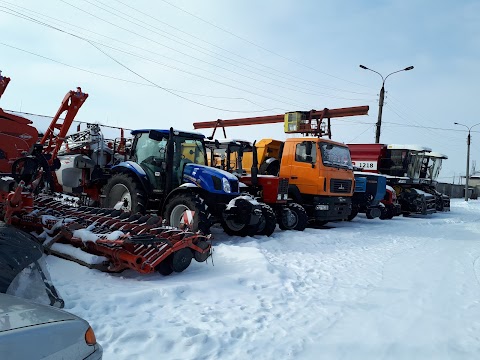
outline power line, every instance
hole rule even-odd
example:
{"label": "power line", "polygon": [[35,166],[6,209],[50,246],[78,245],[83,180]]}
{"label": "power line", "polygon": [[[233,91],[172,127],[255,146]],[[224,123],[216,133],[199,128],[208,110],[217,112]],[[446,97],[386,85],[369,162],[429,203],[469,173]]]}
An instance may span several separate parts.
{"label": "power line", "polygon": [[[75,69],[80,71],[107,78],[114,80],[130,83],[137,85],[151,87],[156,87],[155,85],[138,82],[121,78],[115,77],[108,75],[92,71],[72,65],[56,60],[52,58],[41,55],[33,52],[0,42],[0,45],[2,45],[31,55],[51,61],[67,67]],[[175,89],[167,88],[169,90],[176,92],[183,93],[196,96],[212,98],[234,100],[241,100],[249,102],[257,106],[262,107],[262,106],[248,99],[240,97],[229,97],[209,95],[189,92],[184,91]],[[274,109],[266,109],[263,111],[283,110],[287,109],[272,108]]]}
{"label": "power line", "polygon": [[[321,95],[326,97],[347,100],[353,100],[358,101],[363,99],[352,99],[324,93],[314,93],[303,91],[297,87],[288,87],[261,80],[255,77],[249,76],[238,72],[209,62],[191,55],[150,38],[105,19],[97,15],[71,4],[64,0],[58,0],[64,3],[103,22],[120,29],[155,43],[166,48],[193,59],[224,70],[245,78],[255,81],[292,91],[315,96]],[[166,36],[131,21],[131,19],[121,16],[103,8],[87,0],[83,0],[86,2],[122,19],[123,20],[132,23],[156,34],[162,36]],[[289,85],[293,84],[277,80],[260,73],[240,67],[240,68],[274,81]],[[215,73],[181,61],[177,59],[170,58],[170,59],[188,66],[190,66],[213,74],[219,77],[219,74]],[[220,60],[238,68],[239,66],[224,60]],[[196,50],[204,54],[208,54],[203,51]],[[161,57],[169,58],[168,56],[160,55]],[[177,41],[178,37],[173,40]],[[194,46],[199,47],[198,45],[194,44]],[[145,51],[152,52],[151,50],[147,50]],[[167,37],[167,38],[171,40],[173,39]],[[186,41],[191,44],[193,43]],[[234,81],[236,80],[228,79]]]}
{"label": "power line", "polygon": [[163,2],[189,15],[198,19],[203,22],[208,24],[230,35],[235,37],[256,47],[272,54],[279,57],[301,66],[322,74],[327,76],[353,84],[364,87],[368,87],[368,86],[347,80],[330,74],[326,73],[307,65],[268,49],[236,34],[219,26],[192,13],[169,2],[165,0],[160,0]]}
{"label": "power line", "polygon": [[[118,129],[122,130],[134,130],[129,128],[106,125],[99,123],[95,123],[83,121],[73,120],[73,122],[81,124],[95,125],[99,125],[103,127]],[[25,112],[18,111],[5,109],[6,112],[11,113],[24,115],[40,117],[47,118],[50,120],[54,118],[51,116],[36,114]]]}
{"label": "power line", "polygon": [[[150,59],[143,56],[139,55],[120,49],[92,40],[86,38],[72,33],[54,26],[35,19],[30,17],[23,14],[11,14],[10,14],[33,22],[61,32],[70,35],[74,37],[91,43],[93,42],[99,45],[137,57],[166,67],[198,77],[235,89],[245,92],[274,101],[279,102],[293,106],[297,107],[298,104],[289,103],[284,101],[272,98],[272,97],[256,93],[252,91],[244,89],[216,80],[194,73],[169,65],[161,63],[155,60]],[[257,89],[268,93],[268,92],[260,88],[252,86],[249,84],[243,83],[243,84]],[[270,111],[270,109],[266,110],[258,111],[250,111],[253,112],[257,112]],[[290,98],[276,94],[279,96],[287,99],[291,99]],[[310,105],[303,104],[302,106],[310,107]],[[242,83],[243,82],[235,81],[238,83]],[[228,79],[234,81],[236,80]]]}
{"label": "power line", "polygon": [[[156,18],[147,13],[137,9],[129,5],[122,1],[118,0],[113,0],[128,8],[141,14],[173,29],[179,32],[187,35],[195,39],[203,42],[221,50],[253,63],[274,71],[278,73],[274,75],[276,76],[287,79],[287,76],[298,82],[308,83],[316,87],[320,87],[336,91],[338,91],[359,94],[364,95],[368,95],[367,93],[363,93],[341,89],[337,88],[318,84],[309,80],[286,74],[282,71],[248,58],[240,54],[231,51],[225,48],[203,39],[174,26]],[[245,64],[236,60],[217,53],[220,57],[221,56],[240,63]],[[147,23],[137,19],[137,21],[147,24]],[[105,4],[98,0],[96,1],[103,4],[106,6]],[[264,70],[256,68],[261,71],[265,71]],[[116,9],[114,10],[120,12],[120,11]]]}

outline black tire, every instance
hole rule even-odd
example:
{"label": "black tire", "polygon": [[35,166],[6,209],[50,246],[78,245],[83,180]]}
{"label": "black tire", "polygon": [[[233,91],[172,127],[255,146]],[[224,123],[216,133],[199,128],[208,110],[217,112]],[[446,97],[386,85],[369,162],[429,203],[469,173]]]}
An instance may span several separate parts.
{"label": "black tire", "polygon": [[113,208],[117,207],[118,208],[121,203],[121,210],[126,211],[130,211],[133,213],[145,213],[146,207],[147,196],[141,184],[136,180],[127,174],[120,173],[112,176],[107,183],[102,189],[103,200],[101,206],[108,208]]}
{"label": "black tire", "polygon": [[252,236],[256,234],[258,230],[258,224],[256,225],[247,225],[235,223],[233,220],[225,221],[227,220],[222,220],[221,223],[222,229],[223,227],[224,232],[230,236],[239,236],[241,237]]}
{"label": "black tire", "polygon": [[390,207],[385,207],[382,211],[382,213],[380,217],[381,220],[388,220],[393,218],[394,216],[393,209],[389,208]]}
{"label": "black tire", "polygon": [[174,252],[170,262],[172,267],[173,271],[177,272],[181,272],[185,270],[190,264],[192,260],[193,256],[193,253],[190,248],[183,248],[179,250],[175,252]]}
{"label": "black tire", "polygon": [[[197,262],[202,262],[206,261],[209,256],[210,256],[210,252],[203,253],[197,252],[199,251],[194,251],[194,257]],[[209,245],[206,241],[201,240],[195,245],[197,246],[203,250],[207,249]]]}
{"label": "black tire", "polygon": [[351,221],[358,215],[359,211],[357,207],[356,207],[352,209],[351,213],[347,218],[348,221]]}
{"label": "black tire", "polygon": [[170,275],[173,271],[172,264],[172,260],[173,254],[171,254],[158,265],[156,266],[155,270],[159,272],[161,274],[165,276],[166,276]]}
{"label": "black tire", "polygon": [[199,231],[206,235],[210,232],[210,228],[211,224],[210,219],[210,215],[207,211],[205,200],[200,195],[189,192],[190,193],[183,193],[176,195],[169,200],[165,207],[164,218],[170,226],[179,227],[182,215],[185,210],[189,210],[194,212],[191,231],[195,232]]}
{"label": "black tire", "polygon": [[374,217],[372,216],[370,211],[368,210],[367,209],[366,214],[367,219],[374,219]]}
{"label": "black tire", "polygon": [[276,227],[277,223],[277,221],[275,213],[271,207],[266,204],[262,203],[261,204],[262,216],[259,223],[257,233],[259,235],[263,235],[268,236],[272,235]]}
{"label": "black tire", "polygon": [[289,203],[287,206],[287,212],[282,210],[279,217],[278,216],[278,221],[280,229],[285,230],[292,230],[303,231],[306,227],[308,223],[308,216],[305,209],[300,205],[296,203]]}

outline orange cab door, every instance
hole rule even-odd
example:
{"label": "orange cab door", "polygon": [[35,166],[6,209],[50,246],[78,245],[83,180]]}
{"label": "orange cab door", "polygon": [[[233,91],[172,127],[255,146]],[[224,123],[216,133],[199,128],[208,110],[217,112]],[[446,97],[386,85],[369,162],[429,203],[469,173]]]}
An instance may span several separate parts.
{"label": "orange cab door", "polygon": [[319,158],[318,148],[317,150],[316,142],[312,141],[303,141],[292,145],[293,145],[292,153],[290,155],[290,170],[288,175],[282,173],[281,176],[289,177],[290,184],[295,185],[299,188],[300,192],[304,194],[315,194],[317,193],[319,177],[318,176],[318,166],[316,163]]}

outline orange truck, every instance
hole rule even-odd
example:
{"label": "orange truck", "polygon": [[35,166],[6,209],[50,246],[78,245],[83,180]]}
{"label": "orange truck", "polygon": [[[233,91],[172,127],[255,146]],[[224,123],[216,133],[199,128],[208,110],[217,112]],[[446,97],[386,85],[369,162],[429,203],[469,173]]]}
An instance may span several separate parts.
{"label": "orange truck", "polygon": [[[330,118],[348,116],[366,115],[368,111],[368,106],[351,108],[327,109],[320,111],[292,112],[281,115],[251,118],[194,123],[195,129],[214,127],[222,127],[284,122],[285,133],[300,133],[306,136],[299,138],[290,138],[284,141],[269,139],[263,139],[256,143],[259,168],[259,174],[274,175],[289,179],[289,197],[294,201],[302,205],[307,212],[310,222],[322,225],[329,221],[346,220],[352,211],[351,200],[354,190],[354,177],[349,148],[344,144],[331,140]],[[252,154],[244,153],[243,158],[244,168],[249,169],[252,162]],[[323,120],[328,120],[327,124],[323,124]],[[329,139],[322,137],[327,135]]]}

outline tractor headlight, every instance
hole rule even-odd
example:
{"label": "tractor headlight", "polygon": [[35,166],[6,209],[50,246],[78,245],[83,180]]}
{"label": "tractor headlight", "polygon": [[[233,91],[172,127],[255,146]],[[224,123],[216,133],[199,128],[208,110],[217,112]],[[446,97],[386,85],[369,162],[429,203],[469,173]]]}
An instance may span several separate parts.
{"label": "tractor headlight", "polygon": [[222,183],[223,191],[227,193],[231,193],[231,188],[230,183],[227,178],[222,178]]}

